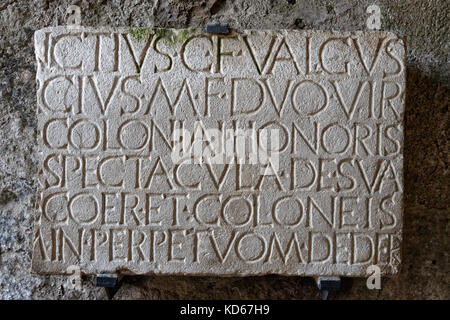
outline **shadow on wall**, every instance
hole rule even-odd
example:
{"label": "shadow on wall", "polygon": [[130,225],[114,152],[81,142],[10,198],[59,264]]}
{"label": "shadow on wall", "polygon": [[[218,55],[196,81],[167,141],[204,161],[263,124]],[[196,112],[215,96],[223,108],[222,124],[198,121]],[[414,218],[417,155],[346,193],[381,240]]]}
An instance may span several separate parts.
{"label": "shadow on wall", "polygon": [[[436,82],[411,66],[407,71],[407,86],[405,119],[404,161],[405,209],[404,213],[403,256],[402,268],[399,275],[391,278],[382,278],[382,290],[367,290],[365,278],[343,278],[341,291],[330,294],[330,299],[417,299],[421,298],[434,299],[450,299],[448,284],[450,279],[446,255],[449,250],[449,233],[447,229],[449,222],[448,199],[448,142],[446,134],[449,130],[448,98],[449,88]],[[161,276],[134,276],[125,278],[122,287],[114,298],[119,299],[321,299],[313,278],[274,276],[250,277],[229,277],[225,278],[213,277]]]}

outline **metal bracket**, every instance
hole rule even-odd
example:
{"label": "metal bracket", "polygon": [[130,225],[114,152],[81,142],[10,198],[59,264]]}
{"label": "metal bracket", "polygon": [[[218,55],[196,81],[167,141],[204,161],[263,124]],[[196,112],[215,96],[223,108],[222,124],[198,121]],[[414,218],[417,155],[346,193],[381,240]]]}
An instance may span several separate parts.
{"label": "metal bracket", "polygon": [[339,290],[341,286],[341,281],[340,277],[336,276],[319,276],[316,280],[317,285],[320,292],[321,292],[322,298],[323,300],[327,300],[329,293],[333,291],[339,291]]}
{"label": "metal bracket", "polygon": [[97,287],[101,287],[105,288],[105,291],[109,300],[111,300],[115,294],[119,289],[120,288],[122,283],[121,278],[119,281],[119,278],[117,274],[97,274],[95,277],[95,286]]}
{"label": "metal bracket", "polygon": [[230,31],[227,24],[213,23],[208,23],[205,28],[206,32],[206,33],[213,34],[229,34],[230,32]]}

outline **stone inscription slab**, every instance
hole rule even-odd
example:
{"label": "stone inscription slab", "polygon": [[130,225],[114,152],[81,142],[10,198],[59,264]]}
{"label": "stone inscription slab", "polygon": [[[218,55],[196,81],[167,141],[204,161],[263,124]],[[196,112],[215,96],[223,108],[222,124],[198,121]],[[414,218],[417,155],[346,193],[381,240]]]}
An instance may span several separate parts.
{"label": "stone inscription slab", "polygon": [[385,275],[398,273],[401,258],[403,195],[403,121],[405,90],[405,41],[388,32],[339,33],[316,31],[246,31],[224,35],[211,35],[198,30],[130,29],[103,29],[56,27],[36,31],[38,133],[40,162],[32,269],[36,273],[66,274],[79,267],[83,273],[118,272],[133,274],[247,275],[259,274],[366,276],[367,268],[375,263]]}

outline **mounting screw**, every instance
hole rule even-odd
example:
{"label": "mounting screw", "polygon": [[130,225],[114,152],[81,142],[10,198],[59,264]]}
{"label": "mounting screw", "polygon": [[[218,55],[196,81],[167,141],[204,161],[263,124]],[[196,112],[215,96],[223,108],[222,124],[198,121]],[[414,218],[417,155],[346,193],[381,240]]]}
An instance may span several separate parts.
{"label": "mounting screw", "polygon": [[95,277],[95,286],[98,287],[104,287],[109,300],[111,300],[115,294],[119,289],[121,285],[121,280],[120,282],[117,274],[97,274]]}
{"label": "mounting screw", "polygon": [[208,23],[205,28],[207,33],[214,34],[228,34],[230,31],[227,24],[213,23]]}
{"label": "mounting screw", "polygon": [[327,300],[329,292],[334,291],[339,291],[339,290],[341,286],[341,281],[340,277],[334,276],[319,276],[316,280],[319,291],[320,290],[322,297],[323,300]]}

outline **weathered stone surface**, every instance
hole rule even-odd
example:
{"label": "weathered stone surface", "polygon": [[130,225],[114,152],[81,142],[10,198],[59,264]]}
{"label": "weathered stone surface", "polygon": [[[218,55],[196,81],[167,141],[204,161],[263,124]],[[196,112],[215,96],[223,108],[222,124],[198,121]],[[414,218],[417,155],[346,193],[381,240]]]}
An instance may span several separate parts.
{"label": "weathered stone surface", "polygon": [[[38,88],[38,123],[40,162],[38,201],[32,268],[37,273],[66,273],[69,266],[79,266],[84,273],[113,272],[136,273],[243,275],[260,274],[365,276],[367,267],[373,264],[379,265],[384,275],[398,272],[402,236],[403,158],[403,121],[405,86],[405,54],[403,40],[388,32],[250,31],[224,36],[202,34],[200,30],[144,29],[101,29],[57,27],[42,29],[35,34]],[[183,141],[194,146],[180,158],[177,152],[177,128],[188,132]],[[249,136],[261,147],[250,152]],[[270,148],[265,145],[264,135],[270,133]],[[268,163],[262,150],[280,150],[268,153]],[[245,130],[253,134],[240,139]],[[279,145],[272,139],[278,135]],[[239,146],[245,146],[243,155]]]}

